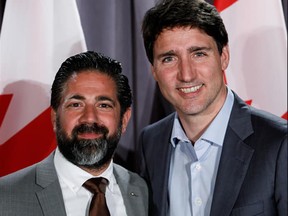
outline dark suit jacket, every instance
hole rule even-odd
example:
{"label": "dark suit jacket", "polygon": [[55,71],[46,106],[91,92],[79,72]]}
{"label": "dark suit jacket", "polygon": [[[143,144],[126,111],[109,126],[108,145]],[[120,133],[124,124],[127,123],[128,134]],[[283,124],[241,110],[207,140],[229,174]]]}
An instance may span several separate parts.
{"label": "dark suit jacket", "polygon": [[[241,215],[245,216],[256,215],[264,215],[271,216],[276,215],[287,216],[287,125],[287,121],[260,110],[248,106],[236,95],[224,140],[221,158],[215,184],[214,194],[210,216],[216,216]],[[171,146],[170,139],[174,118],[174,114],[171,115],[145,128],[141,134],[140,139],[140,150],[141,164],[139,168],[140,174],[146,179],[151,190],[151,203],[149,212],[151,216],[165,216],[169,206],[168,199],[168,186],[169,168],[171,156]]]}
{"label": "dark suit jacket", "polygon": [[[48,158],[37,164],[7,176],[0,178],[0,216],[39,216],[43,215],[48,216],[64,216],[66,215],[64,203],[60,186],[57,176],[53,161],[53,152]],[[144,216],[148,215],[148,190],[145,181],[136,174],[129,171],[115,164],[113,168],[115,177],[123,197],[126,210],[128,216],[140,215]]]}

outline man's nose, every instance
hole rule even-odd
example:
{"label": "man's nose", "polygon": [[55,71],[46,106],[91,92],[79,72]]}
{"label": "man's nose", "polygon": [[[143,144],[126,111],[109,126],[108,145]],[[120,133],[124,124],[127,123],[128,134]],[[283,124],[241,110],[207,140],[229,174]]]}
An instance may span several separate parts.
{"label": "man's nose", "polygon": [[97,107],[96,109],[95,105],[86,105],[81,116],[80,121],[82,123],[94,123],[98,122],[99,118],[98,120],[98,116]]}
{"label": "man's nose", "polygon": [[177,76],[179,80],[185,82],[189,82],[194,80],[196,76],[196,70],[194,66],[193,61],[188,57],[186,57],[181,59],[178,69],[178,73]]}

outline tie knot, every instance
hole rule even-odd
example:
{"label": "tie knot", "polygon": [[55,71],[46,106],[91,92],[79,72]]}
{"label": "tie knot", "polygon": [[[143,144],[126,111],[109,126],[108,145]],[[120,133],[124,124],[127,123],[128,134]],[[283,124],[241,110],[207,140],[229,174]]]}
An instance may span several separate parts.
{"label": "tie knot", "polygon": [[107,184],[108,186],[108,181],[107,179],[102,177],[97,177],[99,178],[92,178],[87,180],[83,185],[84,187],[92,193],[94,194],[101,193],[105,194],[106,188]]}

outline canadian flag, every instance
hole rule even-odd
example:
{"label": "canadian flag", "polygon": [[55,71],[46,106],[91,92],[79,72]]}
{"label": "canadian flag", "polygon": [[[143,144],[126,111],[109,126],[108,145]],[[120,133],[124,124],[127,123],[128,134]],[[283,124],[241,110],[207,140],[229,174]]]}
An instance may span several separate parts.
{"label": "canadian flag", "polygon": [[86,46],[77,7],[75,0],[24,0],[7,0],[4,14],[0,39],[0,177],[37,162],[47,156],[56,146],[54,133],[50,119],[50,89],[55,75],[62,62],[67,58],[75,54],[86,50]]}
{"label": "canadian flag", "polygon": [[242,98],[254,106],[272,113],[287,119],[287,33],[281,0],[214,0],[214,4],[220,13],[229,35],[230,58],[230,63],[226,73],[226,80],[228,85]]}

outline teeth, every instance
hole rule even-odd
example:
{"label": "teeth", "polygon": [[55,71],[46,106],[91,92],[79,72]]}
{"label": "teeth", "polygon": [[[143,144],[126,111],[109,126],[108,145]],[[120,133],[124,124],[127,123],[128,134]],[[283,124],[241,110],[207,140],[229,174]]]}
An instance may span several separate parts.
{"label": "teeth", "polygon": [[202,84],[200,85],[188,88],[180,88],[180,92],[181,91],[185,93],[189,93],[196,92],[198,90],[202,87]]}

